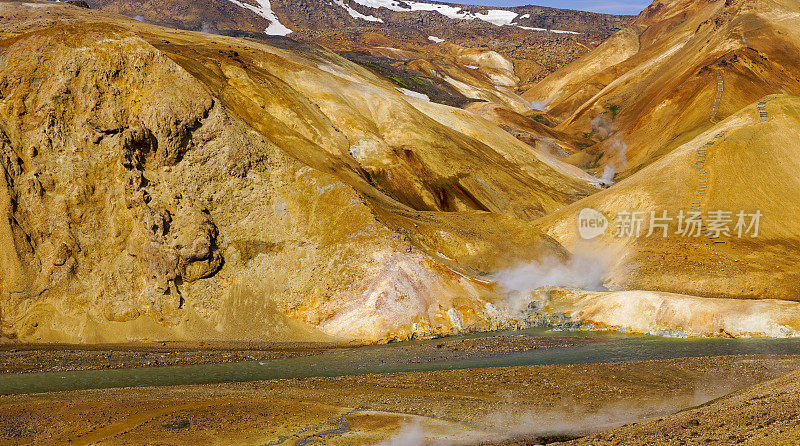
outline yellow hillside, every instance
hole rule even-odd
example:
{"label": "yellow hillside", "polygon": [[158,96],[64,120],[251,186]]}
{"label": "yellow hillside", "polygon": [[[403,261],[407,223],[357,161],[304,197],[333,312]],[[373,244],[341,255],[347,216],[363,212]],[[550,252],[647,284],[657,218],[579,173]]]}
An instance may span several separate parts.
{"label": "yellow hillside", "polygon": [[316,45],[285,40],[271,42],[165,29],[122,17],[51,2],[0,2],[0,52],[0,157],[6,181],[0,190],[1,332],[4,337],[32,340],[93,343],[154,339],[299,339],[335,337],[371,340],[487,328],[485,302],[497,296],[489,283],[467,275],[547,256],[566,258],[566,251],[548,236],[531,230],[530,222],[596,191],[592,177],[541,150],[521,142],[497,126],[466,111],[410,97],[372,72]]}
{"label": "yellow hillside", "polygon": [[[571,161],[580,165],[590,164],[597,158],[600,165],[613,164],[618,171],[634,172],[711,128],[718,122],[763,96],[782,93],[797,94],[800,90],[800,80],[796,75],[796,68],[800,62],[800,4],[793,1],[742,0],[701,2],[686,0],[658,1],[648,8],[630,25],[585,57],[547,78],[524,95],[529,100],[548,102],[548,110],[562,120],[559,129],[577,134],[590,134],[597,142],[597,146]],[[627,151],[620,155],[620,144],[627,146]]]}
{"label": "yellow hillside", "polygon": [[[572,205],[543,219],[541,223],[550,235],[572,250],[614,254],[613,268],[606,286],[613,289],[654,290],[710,297],[800,299],[800,221],[795,217],[800,211],[800,178],[797,174],[800,164],[800,98],[792,96],[770,96],[748,106],[637,173],[607,190]],[[665,238],[661,226],[648,238],[651,211],[661,218],[666,210],[668,217],[676,218],[679,212],[699,211],[705,221],[701,237],[677,235],[678,221],[665,222],[671,226]],[[590,242],[583,241],[577,232],[578,216],[582,208],[591,208],[602,212],[609,219],[609,228],[605,235]],[[641,211],[645,214],[640,237],[616,237],[615,231],[623,218],[619,212]],[[757,237],[745,227],[741,238],[736,231],[737,214],[743,210],[747,215],[762,213]],[[724,222],[730,235],[708,236],[709,221]],[[732,212],[725,218],[717,218],[708,213],[716,211]],[[752,218],[746,216],[745,222],[749,227]]]}

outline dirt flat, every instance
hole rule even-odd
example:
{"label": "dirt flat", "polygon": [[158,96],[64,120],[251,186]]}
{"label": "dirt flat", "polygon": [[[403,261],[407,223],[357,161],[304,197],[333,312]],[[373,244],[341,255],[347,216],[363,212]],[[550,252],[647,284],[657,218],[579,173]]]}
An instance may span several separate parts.
{"label": "dirt flat", "polygon": [[415,444],[427,441],[457,441],[472,444],[498,444],[511,440],[531,445],[544,439],[567,439],[648,417],[662,417],[774,378],[800,367],[800,356],[729,356],[610,364],[535,366],[372,375],[187,386],[83,391],[0,397],[0,444],[170,444],[375,444],[391,438],[399,444]]}
{"label": "dirt flat", "polygon": [[[314,355],[330,351],[365,346],[357,343],[280,342],[244,343],[221,342],[158,342],[160,343],[83,346],[79,345],[15,344],[0,345],[0,374],[71,371],[222,363],[271,360]],[[534,336],[508,333],[504,334],[484,334],[473,337],[454,338],[450,337],[392,346],[400,354],[385,358],[383,362],[390,362],[420,364],[450,360],[487,357],[544,349],[572,347],[601,341],[596,338],[572,335]]]}
{"label": "dirt flat", "polygon": [[160,366],[188,365],[276,359],[313,355],[339,348],[347,347],[349,345],[332,343],[290,342],[236,343],[222,342],[162,342],[149,344],[127,344],[84,346],[80,345],[14,344],[0,345],[0,374],[17,373],[54,372]]}
{"label": "dirt flat", "polygon": [[741,444],[771,446],[794,445],[800,444],[800,371],[795,371],[779,378],[730,395],[708,404],[667,417],[660,417],[628,425],[603,433],[582,438],[571,443],[577,445],[734,445]]}

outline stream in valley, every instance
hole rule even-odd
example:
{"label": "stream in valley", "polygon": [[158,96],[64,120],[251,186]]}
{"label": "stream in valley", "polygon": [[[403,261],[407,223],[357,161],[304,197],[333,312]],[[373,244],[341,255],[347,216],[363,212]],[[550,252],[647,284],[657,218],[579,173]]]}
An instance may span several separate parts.
{"label": "stream in valley", "polygon": [[617,332],[585,331],[554,332],[543,329],[530,329],[519,331],[492,332],[351,348],[327,351],[316,355],[260,361],[172,366],[159,366],[109,370],[94,370],[0,375],[0,391],[1,395],[90,389],[151,386],[162,386],[298,378],[343,376],[364,374],[532,365],[598,363],[731,355],[782,354],[800,355],[800,339],[736,339],[714,338],[688,339],[626,334]]}

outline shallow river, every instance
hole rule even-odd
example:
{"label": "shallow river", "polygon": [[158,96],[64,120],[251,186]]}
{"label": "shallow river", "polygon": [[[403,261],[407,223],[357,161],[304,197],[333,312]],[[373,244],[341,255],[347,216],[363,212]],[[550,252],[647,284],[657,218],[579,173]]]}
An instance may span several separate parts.
{"label": "shallow river", "polygon": [[[330,351],[313,356],[248,362],[122,369],[0,375],[0,394],[34,393],[71,390],[144,386],[155,386],[249,381],[291,378],[324,377],[377,373],[441,370],[505,366],[615,362],[711,356],[759,354],[800,354],[800,339],[681,339],[625,334],[614,332],[550,332],[540,328],[521,331],[484,333]],[[568,345],[553,347],[507,351],[501,348],[462,348],[503,335],[505,339],[537,341],[550,345]]]}

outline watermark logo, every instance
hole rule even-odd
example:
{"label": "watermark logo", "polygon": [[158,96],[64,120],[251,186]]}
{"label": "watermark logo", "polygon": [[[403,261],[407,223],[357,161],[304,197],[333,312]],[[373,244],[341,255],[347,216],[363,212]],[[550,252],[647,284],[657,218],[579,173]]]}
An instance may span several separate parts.
{"label": "watermark logo", "polygon": [[[759,209],[753,212],[716,210],[705,212],[681,210],[671,216],[667,211],[636,211],[626,210],[617,213],[613,227],[615,237],[619,238],[660,237],[665,238],[672,235],[687,238],[708,237],[714,239],[723,237],[736,238],[758,238],[763,215]],[[605,233],[610,225],[604,214],[590,208],[583,208],[579,214],[578,223],[579,235],[586,240],[591,240]]]}
{"label": "watermark logo", "polygon": [[590,208],[583,208],[579,214],[578,221],[578,230],[581,237],[585,240],[591,240],[605,233],[609,225],[609,223],[605,216],[600,212]]}

